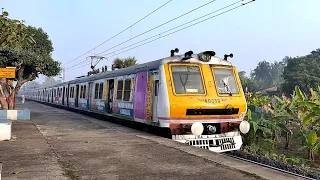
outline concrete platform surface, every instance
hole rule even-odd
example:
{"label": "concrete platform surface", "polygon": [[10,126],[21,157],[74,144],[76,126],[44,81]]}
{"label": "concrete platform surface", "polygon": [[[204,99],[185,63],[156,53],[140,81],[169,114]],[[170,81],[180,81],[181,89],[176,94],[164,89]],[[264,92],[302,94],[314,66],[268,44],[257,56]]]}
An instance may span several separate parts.
{"label": "concrete platform surface", "polygon": [[63,172],[58,163],[57,159],[52,150],[42,135],[31,121],[13,121],[12,127],[13,133],[12,140],[0,142],[0,162],[2,162],[2,180],[7,180],[24,179],[29,180],[33,179],[42,180],[62,180],[67,179],[63,174]]}
{"label": "concrete platform surface", "polygon": [[31,116],[32,122],[26,121],[14,122],[13,127],[13,135],[17,137],[8,142],[0,142],[0,162],[3,161],[3,180],[10,179],[106,179],[110,180],[127,179],[150,179],[154,180],[159,179],[190,180],[217,179],[261,179],[251,174],[239,170],[255,172],[271,179],[290,179],[291,177],[284,175],[280,175],[259,167],[250,165],[241,161],[232,160],[212,152],[206,150],[188,146],[183,144],[108,122],[99,120],[75,113],[28,101],[24,106],[31,110]]}

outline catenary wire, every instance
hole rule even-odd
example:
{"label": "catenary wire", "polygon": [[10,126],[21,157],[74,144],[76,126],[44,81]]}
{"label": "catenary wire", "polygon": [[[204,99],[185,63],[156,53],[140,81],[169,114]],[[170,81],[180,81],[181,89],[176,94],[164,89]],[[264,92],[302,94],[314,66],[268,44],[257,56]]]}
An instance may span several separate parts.
{"label": "catenary wire", "polygon": [[[163,32],[156,35],[143,40],[125,47],[115,51],[108,54],[106,55],[113,54],[113,55],[106,58],[109,58],[117,55],[128,51],[139,47],[157,40],[167,36],[178,32],[185,29],[213,18],[228,12],[245,5],[254,1],[256,0],[252,0],[248,2],[247,2],[228,10],[203,20],[185,27],[177,30],[168,34],[162,36],[160,35],[170,31],[178,28],[189,23],[204,17],[209,15],[215,12],[217,12],[221,10],[231,6],[237,3],[239,3],[239,1],[235,3],[231,4],[220,9],[203,16],[200,17],[176,27],[173,28],[169,30]],[[160,37],[147,42],[129,49],[116,54],[114,54],[114,53],[127,48],[135,45],[145,41],[153,38],[157,36],[161,36]],[[69,71],[72,70],[82,67],[86,66],[88,64],[85,64],[85,65],[74,68],[75,66],[68,68]],[[240,0],[242,1],[244,0]],[[74,69],[71,69],[72,68]]]}
{"label": "catenary wire", "polygon": [[[170,20],[155,27],[144,32],[129,39],[121,43],[106,50],[96,55],[99,55],[107,51],[125,43],[143,35],[156,29],[171,22],[180,18],[192,12],[197,10],[210,4],[216,1],[217,0],[211,0],[211,1],[200,6],[185,13]],[[85,61],[87,60],[84,60],[77,64],[80,64]],[[241,0],[237,2],[243,1],[245,0]],[[75,67],[73,66],[69,68]]]}

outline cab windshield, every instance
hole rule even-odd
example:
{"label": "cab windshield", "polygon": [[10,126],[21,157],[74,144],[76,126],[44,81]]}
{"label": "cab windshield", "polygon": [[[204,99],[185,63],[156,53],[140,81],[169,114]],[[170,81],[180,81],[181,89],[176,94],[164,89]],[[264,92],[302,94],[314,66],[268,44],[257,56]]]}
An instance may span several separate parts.
{"label": "cab windshield", "polygon": [[202,81],[201,74],[199,66],[191,66],[177,65],[173,65],[175,66],[171,66],[171,68],[173,79],[176,94],[204,94],[203,82]]}
{"label": "cab windshield", "polygon": [[234,74],[232,70],[230,69],[213,68],[213,72],[215,77],[215,83],[219,94],[237,94],[239,93],[238,88],[236,84]]}

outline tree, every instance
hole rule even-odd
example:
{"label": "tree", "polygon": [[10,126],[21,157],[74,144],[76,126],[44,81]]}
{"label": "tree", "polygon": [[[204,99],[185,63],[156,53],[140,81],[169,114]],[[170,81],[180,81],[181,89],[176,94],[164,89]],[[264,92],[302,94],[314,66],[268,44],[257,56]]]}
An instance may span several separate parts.
{"label": "tree", "polygon": [[129,58],[125,58],[124,61],[124,67],[128,67],[133,66],[137,64],[137,61],[135,57],[127,57]]}
{"label": "tree", "polygon": [[272,81],[272,85],[279,85],[283,83],[283,72],[285,65],[285,63],[280,61],[280,62],[275,61],[275,62],[270,65],[271,69],[270,70]]}
{"label": "tree", "polygon": [[259,90],[259,87],[257,83],[254,79],[250,77],[246,77],[246,73],[245,71],[242,71],[238,72],[238,74],[242,85],[242,89],[245,91],[251,92],[255,92]]}
{"label": "tree", "polygon": [[31,35],[27,33],[27,29],[25,25],[21,21],[17,20],[10,19],[8,18],[9,14],[7,11],[3,11],[1,15],[0,16],[0,48],[13,47],[19,45],[26,45],[34,43],[34,41]]}
{"label": "tree", "polygon": [[44,83],[43,81],[42,86],[46,87],[49,86],[61,83],[63,82],[60,80],[56,80],[52,77],[46,77]]}
{"label": "tree", "polygon": [[[2,109],[15,109],[15,98],[23,84],[27,82],[36,79],[40,73],[47,76],[54,76],[59,74],[60,70],[60,62],[52,60],[51,54],[53,50],[52,44],[47,35],[41,28],[37,28],[30,26],[26,26],[19,21],[8,19],[8,12],[3,12],[0,18],[0,44],[0,65],[5,67],[10,66],[16,67],[16,79],[0,78],[1,91],[0,96],[0,101]],[[14,80],[17,81],[16,86],[12,85]]]}
{"label": "tree", "polygon": [[318,48],[316,51],[312,51],[309,55],[291,58],[290,57],[287,61],[287,65],[284,69],[283,75],[284,81],[284,82],[281,88],[287,94],[291,94],[296,86],[300,86],[301,90],[304,92],[309,92],[310,87],[311,88],[316,88],[320,83],[320,76],[319,78],[320,70],[320,63],[319,65],[320,59],[320,51]]}
{"label": "tree", "polygon": [[41,88],[39,87],[41,87],[41,83],[40,85],[37,81],[30,81],[26,83],[22,86],[20,92],[19,90],[19,95],[22,95],[24,92],[25,91],[29,89]]}
{"label": "tree", "polygon": [[253,71],[252,75],[254,76],[254,80],[258,82],[258,83],[262,85],[261,89],[262,88],[265,88],[269,86],[273,83],[271,71],[271,67],[270,63],[265,61],[260,61],[257,66]]}
{"label": "tree", "polygon": [[113,62],[114,66],[117,68],[123,68],[124,67],[124,63],[123,59],[117,58],[115,58]]}
{"label": "tree", "polygon": [[133,66],[137,64],[137,61],[135,57],[129,57],[124,59],[116,58],[114,59],[113,63],[116,68],[123,68]]}
{"label": "tree", "polygon": [[244,76],[247,74],[246,73],[245,71],[239,71],[238,74],[239,77],[242,84],[243,84],[246,78],[248,77]]}

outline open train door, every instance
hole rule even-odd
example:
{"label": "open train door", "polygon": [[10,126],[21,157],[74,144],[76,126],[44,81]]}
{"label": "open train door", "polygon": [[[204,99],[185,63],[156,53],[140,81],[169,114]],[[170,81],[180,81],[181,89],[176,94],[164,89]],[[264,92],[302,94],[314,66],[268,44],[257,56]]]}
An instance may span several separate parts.
{"label": "open train door", "polygon": [[87,103],[88,109],[91,110],[92,108],[91,109],[92,105],[91,107],[92,101],[93,87],[93,82],[89,82],[88,96]]}
{"label": "open train door", "polygon": [[66,95],[65,90],[65,86],[63,86],[63,91],[61,95],[62,95],[62,105],[65,105],[65,93]]}
{"label": "open train door", "polygon": [[107,104],[108,110],[107,108],[107,113],[111,113],[109,114],[113,113],[113,100],[114,84],[114,79],[111,79],[106,82],[108,82],[108,86],[107,99]]}
{"label": "open train door", "polygon": [[76,87],[76,91],[75,102],[75,106],[78,107],[79,105],[79,84],[77,84]]}
{"label": "open train door", "polygon": [[153,78],[153,85],[152,102],[152,121],[154,122],[158,122],[157,107],[158,101],[158,97],[159,81],[159,76],[158,72],[154,72],[153,76],[152,80]]}

